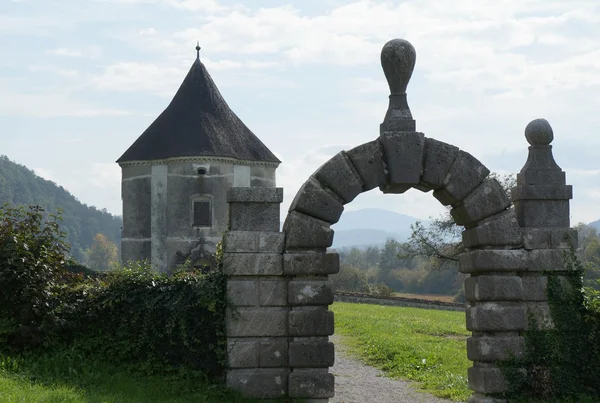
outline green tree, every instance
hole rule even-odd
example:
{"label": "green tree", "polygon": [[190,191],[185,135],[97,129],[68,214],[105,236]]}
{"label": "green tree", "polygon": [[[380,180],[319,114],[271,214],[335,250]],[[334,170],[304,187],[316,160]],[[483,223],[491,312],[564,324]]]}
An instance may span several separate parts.
{"label": "green tree", "polygon": [[344,263],[349,266],[359,268],[364,270],[368,269],[365,267],[364,254],[360,249],[356,247],[352,247],[348,252],[344,254]]}
{"label": "green tree", "polygon": [[[402,257],[414,257],[419,256],[429,258],[433,269],[447,268],[458,269],[458,256],[465,250],[461,240],[462,227],[457,226],[450,214],[451,207],[447,207],[446,212],[441,216],[436,219],[432,219],[431,223],[425,227],[419,220],[411,226],[411,235],[401,254]],[[489,177],[496,179],[508,193],[516,184],[516,177],[513,175],[500,175],[493,173]]]}
{"label": "green tree", "polygon": [[584,223],[580,223],[573,228],[578,229],[578,246],[581,251],[582,262],[585,268],[584,273],[585,284],[596,289],[600,289],[600,283],[596,280],[600,279],[600,235],[597,229]]}
{"label": "green tree", "polygon": [[332,283],[332,286],[335,291],[343,291],[366,292],[370,292],[370,286],[365,272],[357,268],[346,265],[341,265],[339,273],[331,276],[330,279]]}
{"label": "green tree", "polygon": [[0,294],[0,343],[5,342],[9,345],[38,345],[44,340],[44,328],[55,320],[52,313],[56,276],[63,273],[66,261],[66,254],[69,246],[64,240],[64,234],[59,228],[60,215],[49,215],[48,219],[44,219],[43,210],[37,206],[31,206],[27,208],[4,205],[0,210],[0,283],[3,290]]}
{"label": "green tree", "polygon": [[401,250],[401,244],[392,238],[388,238],[384,246],[380,251],[378,265],[381,271],[381,275],[387,275],[393,270],[399,267],[400,263],[399,258],[399,253]]}
{"label": "green tree", "polygon": [[118,247],[112,242],[103,234],[96,234],[93,242],[91,248],[88,249],[86,253],[86,262],[89,267],[98,270],[107,270],[115,266],[119,262],[118,255]]}

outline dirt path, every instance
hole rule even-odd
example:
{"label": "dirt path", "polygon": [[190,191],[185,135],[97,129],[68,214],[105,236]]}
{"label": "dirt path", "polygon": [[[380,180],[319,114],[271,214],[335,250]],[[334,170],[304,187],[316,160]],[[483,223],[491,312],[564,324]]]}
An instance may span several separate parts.
{"label": "dirt path", "polygon": [[335,376],[335,396],[329,403],[363,403],[367,402],[380,403],[450,403],[450,400],[441,399],[415,390],[408,382],[391,379],[383,376],[381,371],[352,358],[348,353],[347,348],[340,343],[340,336],[334,335],[329,338],[335,345],[335,364],[330,370]]}

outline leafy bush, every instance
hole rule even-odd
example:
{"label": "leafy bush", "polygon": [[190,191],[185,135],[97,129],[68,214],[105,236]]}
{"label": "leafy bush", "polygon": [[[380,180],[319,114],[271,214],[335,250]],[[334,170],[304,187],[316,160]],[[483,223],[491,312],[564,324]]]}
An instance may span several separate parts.
{"label": "leafy bush", "polygon": [[227,278],[218,270],[204,274],[197,270],[176,272],[172,277],[152,271],[147,263],[130,263],[119,269],[107,272],[107,277],[95,286],[81,289],[87,296],[78,308],[70,313],[69,322],[80,326],[69,332],[71,336],[81,339],[81,335],[86,335],[78,344],[79,348],[105,356],[120,364],[130,363],[148,373],[164,372],[182,367],[217,374],[223,367],[225,356],[225,337],[224,320],[226,305],[225,287]]}
{"label": "leafy bush", "polygon": [[104,277],[103,272],[95,270],[85,265],[75,261],[71,261],[65,265],[65,269],[69,272],[82,275],[87,277],[96,278],[100,278]]}
{"label": "leafy bush", "polygon": [[149,373],[170,372],[184,368],[219,375],[224,367],[226,355],[225,340],[226,277],[223,273],[221,261],[222,249],[217,252],[217,269],[205,274],[188,265],[171,276],[153,271],[147,262],[136,262],[100,274],[67,259],[68,246],[58,227],[59,215],[44,221],[40,207],[32,207],[28,210],[4,206],[0,211],[0,286],[4,291],[0,296],[0,348],[22,351],[49,350],[73,349],[86,356],[97,357]]}
{"label": "leafy bush", "polygon": [[345,291],[366,292],[370,292],[370,285],[366,273],[356,268],[345,265],[341,265],[339,273],[330,276],[332,286],[335,291]]}
{"label": "leafy bush", "polygon": [[371,288],[371,292],[375,295],[387,297],[391,296],[393,292],[393,289],[383,283],[379,283],[377,284],[372,286]]}
{"label": "leafy bush", "polygon": [[51,327],[56,320],[53,311],[52,301],[56,278],[64,269],[68,247],[64,240],[64,233],[59,230],[59,216],[51,214],[48,220],[43,219],[41,208],[36,206],[26,208],[4,205],[0,210],[0,284],[3,291],[0,295],[0,341],[16,346],[38,346],[43,342],[43,328]]}

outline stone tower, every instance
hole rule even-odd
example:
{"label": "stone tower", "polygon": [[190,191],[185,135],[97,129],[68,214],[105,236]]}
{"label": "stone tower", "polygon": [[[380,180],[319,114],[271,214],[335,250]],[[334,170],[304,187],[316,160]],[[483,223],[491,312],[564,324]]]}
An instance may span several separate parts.
{"label": "stone tower", "polygon": [[216,245],[227,228],[228,218],[227,192],[230,187],[276,187],[276,169],[281,162],[236,115],[228,106],[199,57],[200,46],[196,46],[197,56],[182,84],[169,105],[117,161],[122,169],[123,224],[121,249],[123,262],[148,259],[159,271],[166,272],[190,257],[196,266],[209,264]]}

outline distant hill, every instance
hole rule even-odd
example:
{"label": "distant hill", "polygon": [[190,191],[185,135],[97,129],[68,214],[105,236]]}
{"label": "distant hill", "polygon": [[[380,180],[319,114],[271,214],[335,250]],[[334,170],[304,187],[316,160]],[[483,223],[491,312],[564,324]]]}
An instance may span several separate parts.
{"label": "distant hill", "polygon": [[335,231],[333,244],[332,247],[338,249],[349,247],[363,247],[375,245],[378,246],[383,246],[388,238],[392,238],[400,242],[404,241],[408,238],[401,234],[379,230],[369,229],[353,229],[351,230],[347,230]]}
{"label": "distant hill", "polygon": [[99,210],[92,206],[88,206],[82,203],[61,186],[38,176],[31,170],[24,166],[11,161],[5,156],[0,156],[0,205],[7,203],[18,205],[38,205],[51,213],[56,213],[58,208],[62,210],[62,229],[67,233],[67,240],[71,246],[71,255],[81,262],[83,258],[83,251],[91,246],[94,236],[99,233],[103,234],[111,241],[120,247],[122,221],[121,217],[112,215],[105,210]]}
{"label": "distant hill", "polygon": [[600,231],[600,219],[595,221],[588,223],[590,224],[586,224],[588,225],[595,228],[599,231]]}
{"label": "distant hill", "polygon": [[[414,217],[382,209],[369,208],[359,210],[344,212],[339,222],[332,226],[335,232],[334,239],[332,247],[337,248],[352,246],[383,245],[387,239],[391,237],[401,242],[406,241],[409,237],[411,233],[410,225],[420,220]],[[422,220],[425,224],[429,220]]]}

